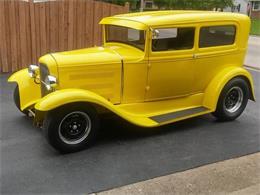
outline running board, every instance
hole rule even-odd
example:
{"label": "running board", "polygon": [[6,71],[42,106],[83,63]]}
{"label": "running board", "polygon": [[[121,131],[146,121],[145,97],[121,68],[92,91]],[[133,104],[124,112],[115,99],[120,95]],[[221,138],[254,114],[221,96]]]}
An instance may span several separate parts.
{"label": "running board", "polygon": [[206,112],[210,111],[209,110],[208,108],[201,106],[202,107],[197,107],[189,109],[187,109],[179,111],[168,113],[160,115],[149,117],[150,119],[158,123],[166,123],[164,122],[175,120],[175,119],[187,117],[191,115],[194,115]]}

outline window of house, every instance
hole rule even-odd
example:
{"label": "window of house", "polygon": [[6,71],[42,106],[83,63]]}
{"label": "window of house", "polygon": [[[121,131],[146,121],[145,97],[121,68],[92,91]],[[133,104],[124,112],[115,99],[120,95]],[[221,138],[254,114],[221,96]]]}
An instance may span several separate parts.
{"label": "window of house", "polygon": [[151,2],[146,2],[145,5],[146,8],[152,8],[153,7],[153,3]]}
{"label": "window of house", "polygon": [[231,25],[227,25],[225,26],[218,26],[202,27],[200,30],[199,43],[199,47],[201,48],[217,46],[230,45],[231,45],[234,43],[235,39],[236,30],[235,26]]}
{"label": "window of house", "polygon": [[260,10],[260,1],[257,1],[253,2],[253,11],[257,11]]}
{"label": "window of house", "polygon": [[153,30],[152,49],[152,51],[164,51],[179,50],[192,49],[194,45],[194,41],[195,29],[194,27],[185,27],[183,28],[173,28],[157,29]]}

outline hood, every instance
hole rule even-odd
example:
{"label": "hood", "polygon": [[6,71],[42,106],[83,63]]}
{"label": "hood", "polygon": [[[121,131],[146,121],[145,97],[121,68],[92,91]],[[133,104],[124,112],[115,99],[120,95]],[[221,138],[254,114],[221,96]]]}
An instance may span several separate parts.
{"label": "hood", "polygon": [[121,63],[122,60],[120,55],[117,52],[110,48],[98,47],[92,47],[94,48],[89,48],[76,50],[61,52],[53,53],[51,54],[54,58],[56,60],[58,67],[69,66],[88,65],[105,64]]}
{"label": "hood", "polygon": [[131,46],[129,46],[120,44],[118,45],[108,45],[104,47],[95,47],[83,49],[69,51],[54,53],[52,53],[52,55],[55,59],[59,67],[66,66],[90,65],[106,64],[121,63],[123,59],[125,63],[137,62],[143,59],[144,57],[144,52]]}

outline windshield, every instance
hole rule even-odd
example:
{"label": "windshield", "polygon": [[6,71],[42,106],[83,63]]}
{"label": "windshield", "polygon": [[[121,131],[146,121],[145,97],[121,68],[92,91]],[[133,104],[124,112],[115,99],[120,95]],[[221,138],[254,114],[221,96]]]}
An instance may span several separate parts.
{"label": "windshield", "polygon": [[106,25],[106,42],[117,42],[127,44],[135,47],[144,51],[145,45],[145,31],[143,30],[139,30],[121,26],[110,25]]}

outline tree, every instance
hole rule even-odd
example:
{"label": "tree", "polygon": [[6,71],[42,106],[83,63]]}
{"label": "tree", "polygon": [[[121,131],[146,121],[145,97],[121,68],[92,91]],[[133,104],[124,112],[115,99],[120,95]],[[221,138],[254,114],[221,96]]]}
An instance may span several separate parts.
{"label": "tree", "polygon": [[218,9],[222,9],[220,10],[224,11],[222,10],[226,7],[230,7],[234,5],[233,2],[233,0],[214,0],[213,2],[214,8]]}
{"label": "tree", "polygon": [[206,10],[221,9],[222,11],[225,7],[229,7],[233,6],[233,0],[154,0],[154,2],[158,7],[159,9],[163,8],[168,9],[187,9]]}
{"label": "tree", "polygon": [[115,4],[121,5],[125,5],[126,2],[129,2],[131,6],[132,5],[136,5],[139,0],[100,0],[102,1]]}
{"label": "tree", "polygon": [[[218,9],[222,10],[226,7],[231,7],[235,4],[233,4],[233,0],[153,0],[154,4],[160,9],[181,9],[210,10],[216,9],[217,11]],[[116,4],[121,5],[125,5],[126,2],[129,2],[131,7],[135,7],[140,4],[140,0],[102,0],[102,1]]]}

